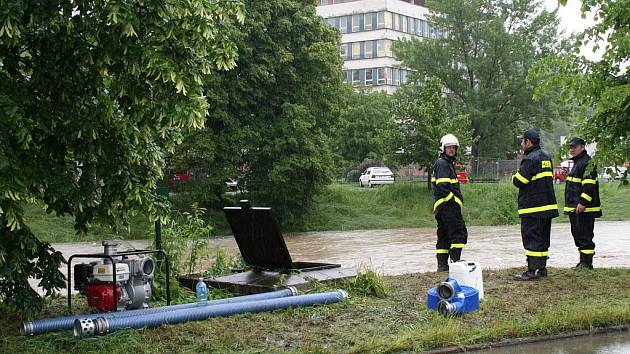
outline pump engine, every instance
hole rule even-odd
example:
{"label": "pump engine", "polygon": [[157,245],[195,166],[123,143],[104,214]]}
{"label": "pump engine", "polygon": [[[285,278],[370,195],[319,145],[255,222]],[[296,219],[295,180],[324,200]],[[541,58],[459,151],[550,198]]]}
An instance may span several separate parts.
{"label": "pump engine", "polygon": [[[147,308],[151,293],[151,284],[153,280],[155,265],[153,258],[149,257],[128,256],[124,255],[117,258],[119,241],[103,241],[104,254],[112,256],[114,260],[113,264],[109,259],[105,258],[99,261],[87,264],[83,263],[74,265],[74,289],[87,296],[89,306],[101,312]],[[113,287],[113,267],[116,267],[115,294]]]}

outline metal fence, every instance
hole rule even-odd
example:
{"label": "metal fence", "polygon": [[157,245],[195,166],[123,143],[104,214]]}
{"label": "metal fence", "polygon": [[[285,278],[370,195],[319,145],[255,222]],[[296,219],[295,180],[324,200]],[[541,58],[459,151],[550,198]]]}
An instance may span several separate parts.
{"label": "metal fence", "polygon": [[497,182],[501,180],[510,178],[518,168],[519,164],[519,160],[507,160],[495,159],[477,158],[475,159],[471,159],[466,169],[469,179],[473,182]]}

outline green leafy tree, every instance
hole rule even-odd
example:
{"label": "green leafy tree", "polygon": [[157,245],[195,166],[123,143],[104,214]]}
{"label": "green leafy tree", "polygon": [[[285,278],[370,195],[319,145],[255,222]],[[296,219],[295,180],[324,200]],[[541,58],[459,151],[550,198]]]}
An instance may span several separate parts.
{"label": "green leafy tree", "polygon": [[346,163],[359,163],[367,159],[383,161],[391,160],[391,158],[400,145],[400,134],[392,113],[392,96],[382,91],[371,92],[366,89],[357,89],[357,91],[349,90],[346,104],[342,111],[340,127],[336,134],[335,151],[340,154]]}
{"label": "green leafy tree", "polygon": [[164,157],[181,140],[183,131],[202,126],[208,109],[202,79],[217,69],[228,69],[234,66],[236,51],[229,29],[235,21],[242,20],[243,6],[236,1],[115,1],[24,1],[0,1],[0,301],[13,309],[37,310],[42,300],[29,285],[28,278],[35,278],[48,294],[65,285],[64,277],[58,270],[64,258],[47,243],[39,241],[29,228],[23,207],[25,203],[38,203],[49,213],[74,216],[77,232],[86,232],[91,222],[99,222],[115,226],[125,225],[129,217],[137,212],[145,212],[155,218],[163,217],[163,201],[151,193],[162,176]]}
{"label": "green leafy tree", "polygon": [[313,2],[304,0],[256,1],[245,1],[247,14],[245,23],[236,31],[238,58],[236,69],[212,77],[206,84],[210,106],[204,130],[189,136],[179,155],[186,158],[180,163],[207,171],[210,182],[216,184],[227,178],[239,177],[239,182],[247,191],[247,196],[253,204],[271,206],[283,224],[296,224],[308,208],[317,189],[329,182],[335,171],[335,158],[331,151],[331,137],[339,122],[339,101],[343,99],[341,61],[338,51],[339,34],[316,14]]}
{"label": "green leafy tree", "polygon": [[429,19],[442,36],[432,40],[410,39],[394,44],[394,52],[405,66],[415,70],[418,78],[434,76],[440,79],[448,91],[449,104],[469,115],[475,134],[479,138],[473,147],[473,153],[478,156],[499,157],[514,149],[517,134],[521,132],[524,126],[545,127],[554,119],[562,115],[565,106],[557,104],[552,95],[533,103],[533,84],[526,81],[528,70],[539,59],[562,50],[565,44],[559,43],[558,22],[555,12],[540,11],[540,1],[520,0],[455,0],[451,1],[427,1],[427,5],[433,12]]}
{"label": "green leafy tree", "polygon": [[[598,23],[585,31],[576,43],[575,52],[557,56],[552,56],[540,63],[530,75],[530,79],[537,83],[536,97],[542,99],[551,94],[560,92],[562,101],[578,107],[578,124],[574,132],[591,142],[597,142],[596,160],[610,164],[622,165],[630,160],[630,75],[626,67],[630,61],[630,1],[585,0],[582,4],[583,13],[593,11]],[[591,43],[596,47],[605,46],[605,50],[601,60],[593,62],[578,54],[578,49],[584,43]]]}
{"label": "green leafy tree", "polygon": [[440,138],[447,133],[455,134],[460,143],[460,159],[466,147],[471,146],[474,142],[470,119],[466,114],[449,113],[447,106],[447,101],[443,93],[443,83],[435,77],[431,77],[422,84],[409,84],[398,89],[394,95],[394,116],[398,123],[403,136],[401,152],[399,156],[403,163],[416,163],[424,168],[431,169],[438,155]]}

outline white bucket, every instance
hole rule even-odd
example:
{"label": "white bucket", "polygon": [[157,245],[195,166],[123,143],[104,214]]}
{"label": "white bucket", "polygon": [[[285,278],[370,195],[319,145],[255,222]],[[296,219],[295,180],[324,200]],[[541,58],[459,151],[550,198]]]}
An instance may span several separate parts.
{"label": "white bucket", "polygon": [[481,266],[477,262],[471,261],[459,261],[449,264],[449,277],[455,279],[459,284],[475,288],[479,293],[479,299],[482,299],[484,295],[482,273]]}

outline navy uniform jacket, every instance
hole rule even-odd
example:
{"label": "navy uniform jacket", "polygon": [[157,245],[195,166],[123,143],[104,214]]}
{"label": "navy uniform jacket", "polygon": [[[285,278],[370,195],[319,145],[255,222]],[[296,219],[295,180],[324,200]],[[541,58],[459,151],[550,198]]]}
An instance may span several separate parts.
{"label": "navy uniform jacket", "polygon": [[565,205],[564,210],[565,214],[574,214],[577,204],[580,203],[586,207],[584,213],[589,216],[598,217],[602,216],[597,177],[597,173],[594,165],[590,162],[591,158],[585,150],[582,153],[572,158],[574,164],[566,179],[565,198]]}
{"label": "navy uniform jacket", "polygon": [[519,188],[518,201],[518,213],[520,217],[553,218],[559,216],[557,203],[553,187],[553,171],[552,162],[549,154],[538,146],[534,146],[531,150],[528,151],[522,161],[519,169],[512,178],[513,184]]}
{"label": "navy uniform jacket", "polygon": [[434,198],[434,204],[433,209],[435,213],[440,207],[458,205],[463,207],[463,196],[462,196],[459,183],[454,166],[455,159],[443,154],[441,154],[434,164],[432,182]]}

